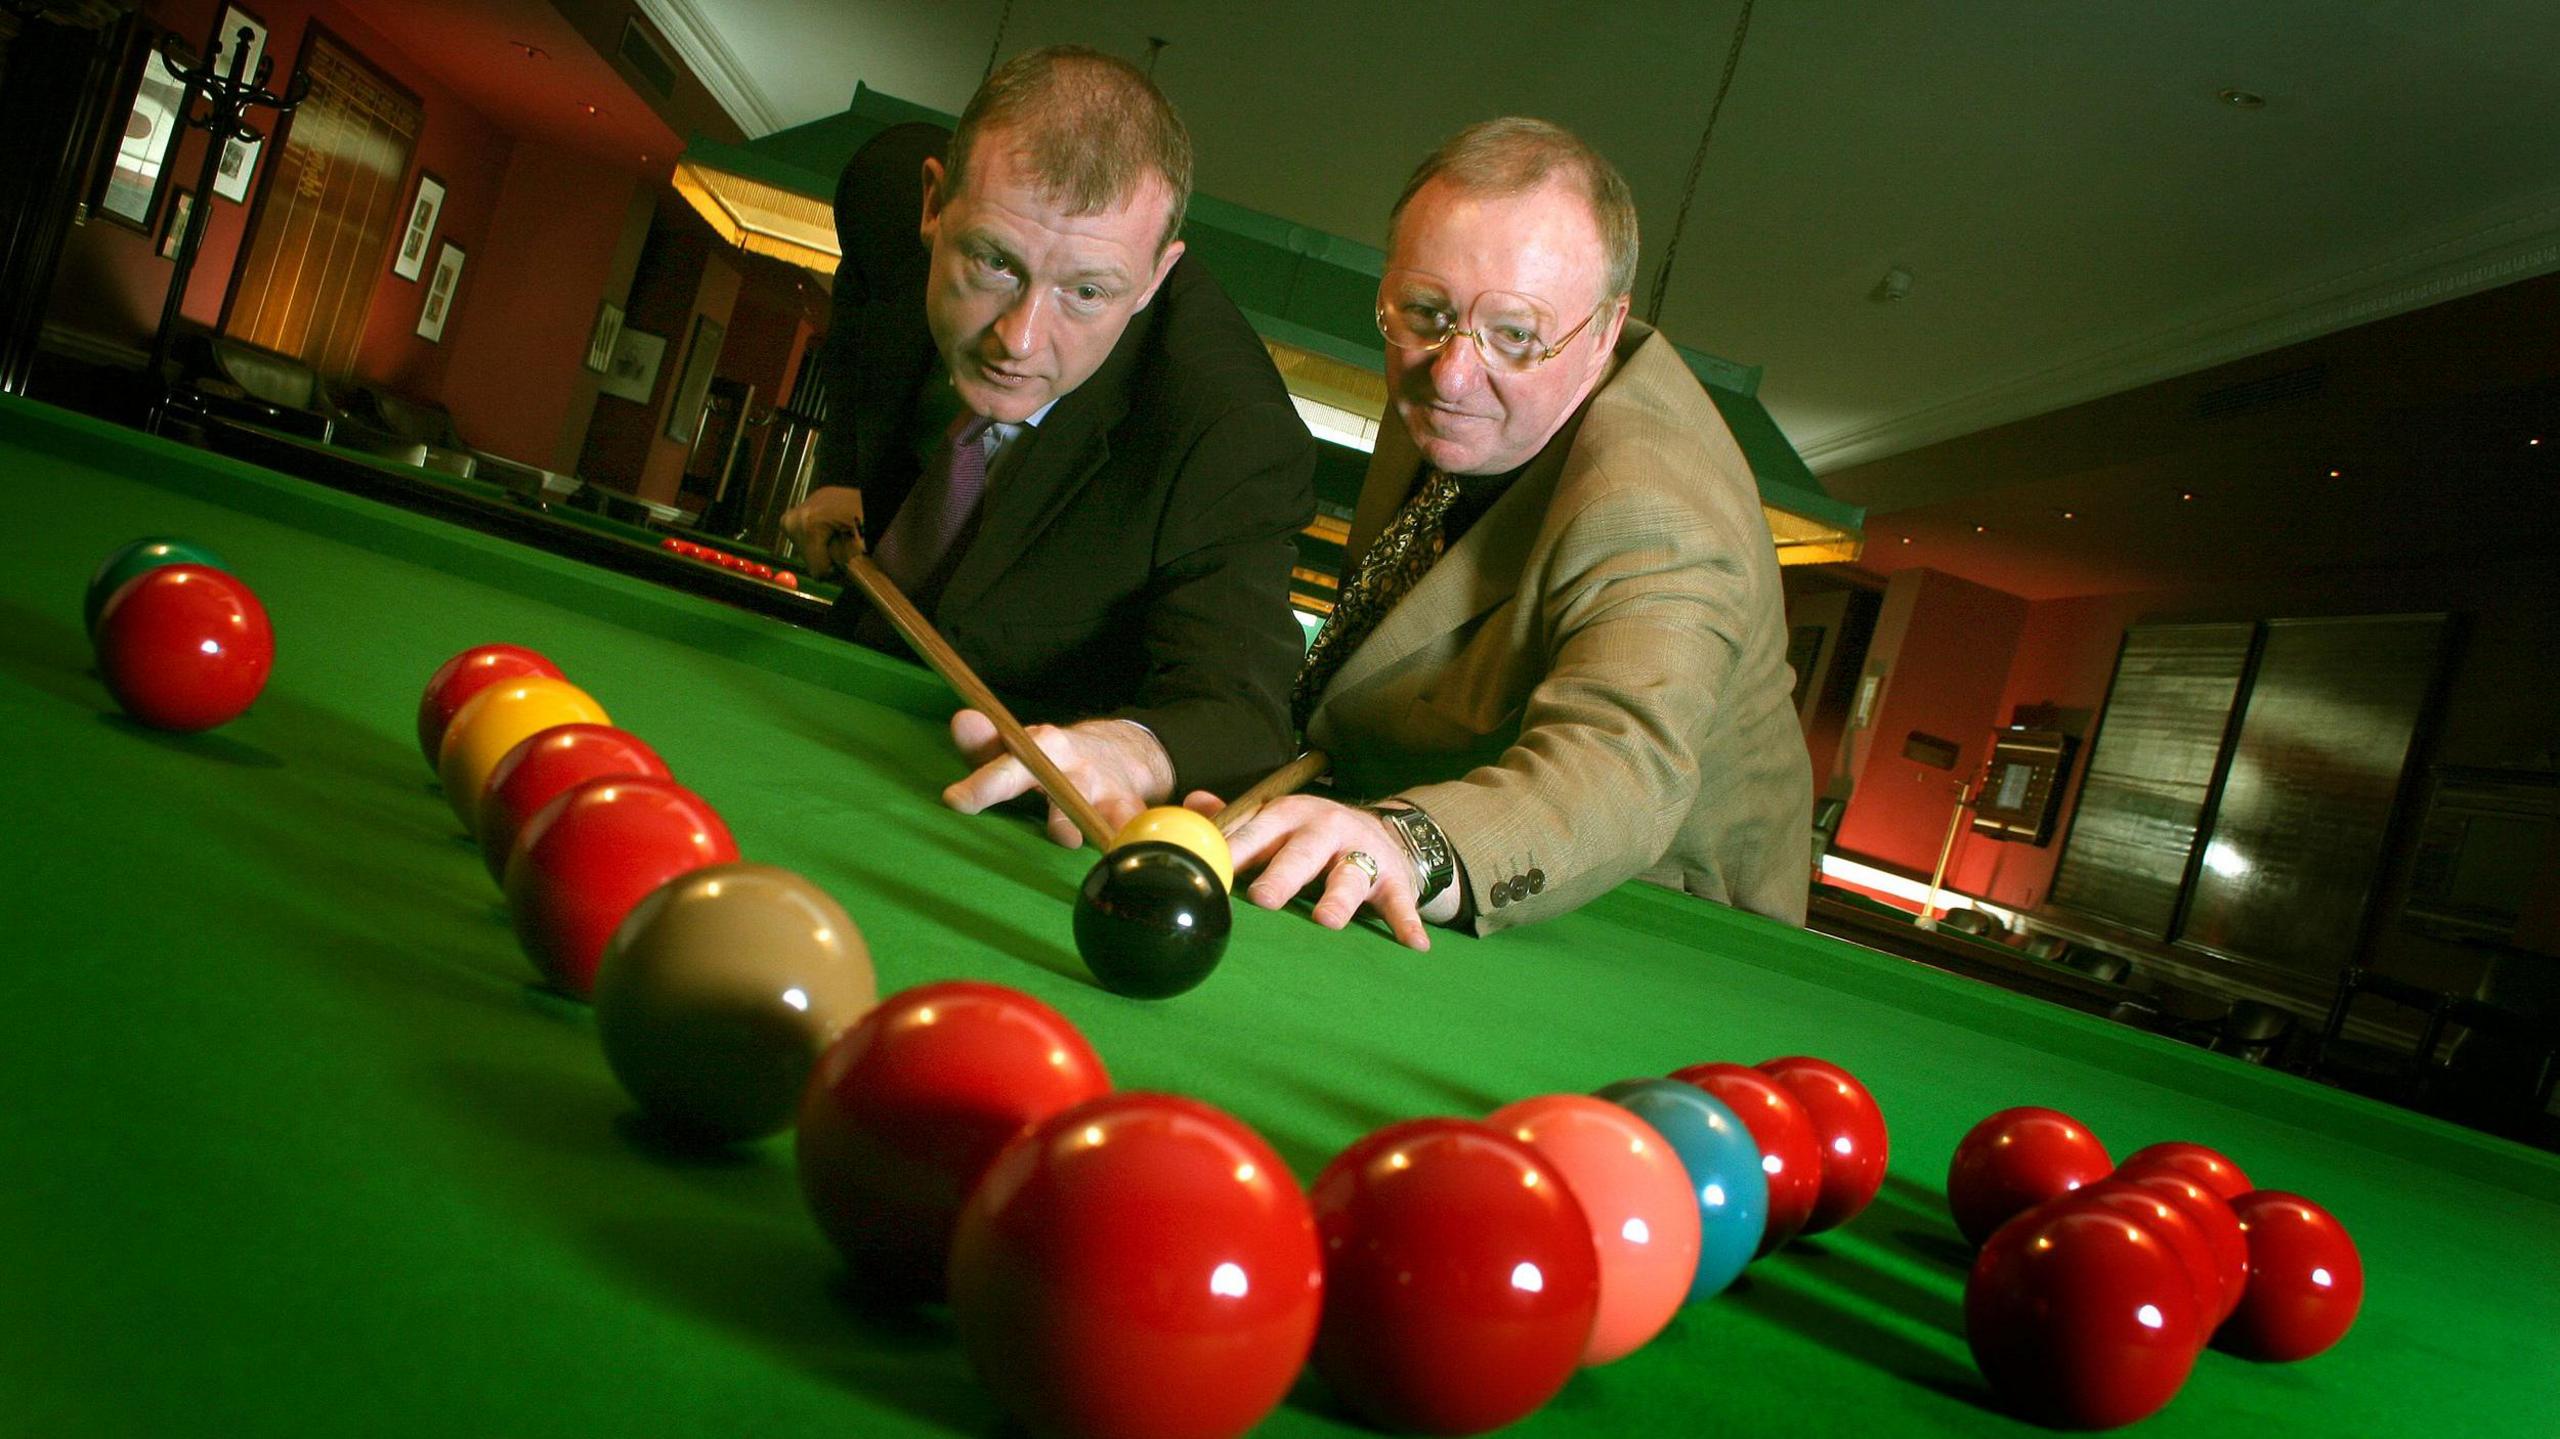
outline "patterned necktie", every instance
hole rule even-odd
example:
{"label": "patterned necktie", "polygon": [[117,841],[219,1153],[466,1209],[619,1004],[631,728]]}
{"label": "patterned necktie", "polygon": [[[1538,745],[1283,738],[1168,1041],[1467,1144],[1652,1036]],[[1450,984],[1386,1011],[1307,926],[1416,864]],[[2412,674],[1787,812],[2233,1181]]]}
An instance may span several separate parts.
{"label": "patterned necktie", "polygon": [[944,443],[883,534],[875,558],[881,569],[919,609],[929,615],[979,510],[986,486],[987,458],[982,440],[990,421],[964,410],[955,418]]}
{"label": "patterned necktie", "polygon": [[1357,572],[1340,591],[1334,608],[1311,647],[1293,689],[1291,710],[1301,731],[1334,674],[1400,600],[1415,586],[1445,549],[1444,519],[1461,490],[1456,477],[1435,470],[1400,510],[1363,557]]}

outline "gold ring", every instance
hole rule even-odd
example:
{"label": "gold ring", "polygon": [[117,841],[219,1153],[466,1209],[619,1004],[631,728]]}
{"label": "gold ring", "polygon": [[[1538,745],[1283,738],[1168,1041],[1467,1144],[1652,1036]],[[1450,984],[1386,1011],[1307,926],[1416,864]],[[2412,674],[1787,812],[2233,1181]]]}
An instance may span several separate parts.
{"label": "gold ring", "polygon": [[1370,884],[1374,885],[1380,877],[1380,868],[1376,860],[1365,852],[1356,849],[1343,853],[1336,861],[1337,866],[1348,865],[1360,870]]}

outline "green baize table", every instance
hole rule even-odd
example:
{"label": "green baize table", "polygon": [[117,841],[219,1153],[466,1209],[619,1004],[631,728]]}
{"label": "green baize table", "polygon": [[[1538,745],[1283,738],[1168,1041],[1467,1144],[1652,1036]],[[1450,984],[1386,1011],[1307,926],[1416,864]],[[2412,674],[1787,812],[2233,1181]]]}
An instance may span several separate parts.
{"label": "green baize table", "polygon": [[[1765,1260],[1632,1357],[1577,1377],[1520,1435],[1990,1435],[2027,1428],[1997,1411],[1961,1339],[1962,1253],[1942,1201],[1947,1156],[1975,1120],[2010,1104],[2054,1105],[2088,1122],[2118,1155],[2162,1138],[2197,1139],[2334,1210],[2360,1240],[2370,1283],[2363,1320],[2335,1351],[2298,1366],[2257,1366],[2214,1352],[2145,1433],[2560,1436],[2560,1164],[2544,1155],[1718,906],[1631,884],[1558,921],[1481,940],[1443,933],[1428,954],[1241,905],[1224,967],[1189,996],[1143,1003],[1097,990],[1072,952],[1069,900],[1092,855],[1054,848],[1020,815],[961,817],[936,802],[956,774],[941,686],[913,666],[636,578],[22,401],[0,399],[0,456],[14,501],[0,552],[0,787],[9,841],[0,965],[0,1435],[973,1435],[1009,1432],[938,1312],[880,1314],[850,1300],[797,1195],[787,1138],[712,1159],[651,1144],[603,1064],[585,1008],[542,991],[413,744],[414,706],[428,673],[462,647],[505,640],[546,652],[725,814],[746,856],[802,871],[841,899],[869,938],[885,990],[956,976],[1020,986],[1078,1022],[1124,1086],[1191,1094],[1245,1119],[1309,1182],[1331,1154],[1373,1127],[1717,1060],[1821,1054],[1863,1076],[1892,1123],[1892,1175],[1876,1206],[1848,1227]],[[96,680],[78,616],[88,572],[111,547],[152,532],[209,543],[262,595],[280,640],[272,683],[247,716],[204,736],[164,736],[123,719]],[[1271,1435],[1360,1432],[1310,1380],[1262,1428]]]}

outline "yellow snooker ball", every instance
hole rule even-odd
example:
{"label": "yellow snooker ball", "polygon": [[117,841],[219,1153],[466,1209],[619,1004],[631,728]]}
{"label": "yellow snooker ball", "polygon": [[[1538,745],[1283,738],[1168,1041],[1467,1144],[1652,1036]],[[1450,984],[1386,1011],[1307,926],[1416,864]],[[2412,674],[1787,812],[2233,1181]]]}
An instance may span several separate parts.
{"label": "yellow snooker ball", "polygon": [[528,676],[488,686],[458,710],[440,742],[438,770],[448,801],[467,833],[480,833],[479,808],[485,783],[502,758],[521,740],[553,726],[574,723],[610,724],[606,711],[582,690],[562,679]]}
{"label": "yellow snooker ball", "polygon": [[1187,850],[1205,862],[1215,874],[1223,888],[1232,888],[1233,862],[1227,841],[1212,820],[1192,810],[1173,806],[1146,809],[1129,821],[1114,838],[1113,850],[1144,841],[1168,843]]}

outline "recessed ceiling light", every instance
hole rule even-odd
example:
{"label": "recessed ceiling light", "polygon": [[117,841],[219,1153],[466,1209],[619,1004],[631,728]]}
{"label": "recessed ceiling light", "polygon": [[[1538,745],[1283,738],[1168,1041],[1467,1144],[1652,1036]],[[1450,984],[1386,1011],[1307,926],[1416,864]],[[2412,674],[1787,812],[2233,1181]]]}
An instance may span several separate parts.
{"label": "recessed ceiling light", "polygon": [[546,60],[550,57],[548,51],[539,46],[520,41],[509,41],[510,45],[515,48],[528,60]]}
{"label": "recessed ceiling light", "polygon": [[2539,436],[2528,440],[2528,447],[2539,447],[2543,442]]}
{"label": "recessed ceiling light", "polygon": [[1904,545],[1910,545],[1913,541],[1911,536],[1905,536],[1900,538],[1900,543]]}
{"label": "recessed ceiling light", "polygon": [[2342,471],[2334,468],[2327,472],[2329,478],[2334,479],[2342,478]]}
{"label": "recessed ceiling light", "polygon": [[1973,528],[1976,534],[1987,533],[1988,525],[1977,523]]}
{"label": "recessed ceiling light", "polygon": [[594,104],[590,102],[581,102],[581,108],[585,114],[592,116],[598,114],[598,107]]}
{"label": "recessed ceiling light", "polygon": [[2193,501],[2196,497],[2196,493],[2190,490],[2184,490],[2179,492],[2178,498],[2182,501]]}
{"label": "recessed ceiling light", "polygon": [[2235,87],[2221,90],[2216,97],[2234,109],[2255,110],[2265,107],[2265,97],[2259,93]]}

